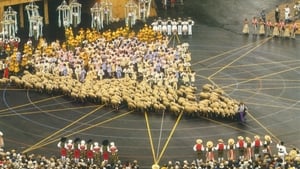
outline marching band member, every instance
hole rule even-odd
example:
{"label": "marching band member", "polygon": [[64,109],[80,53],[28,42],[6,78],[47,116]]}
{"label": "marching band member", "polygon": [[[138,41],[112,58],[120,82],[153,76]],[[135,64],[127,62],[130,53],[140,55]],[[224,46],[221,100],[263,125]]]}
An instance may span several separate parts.
{"label": "marching band member", "polygon": [[242,33],[246,35],[250,34],[249,33],[249,23],[247,18],[245,18],[243,24],[243,28]]}
{"label": "marching band member", "polygon": [[219,163],[223,161],[224,159],[224,153],[226,149],[226,145],[225,145],[223,140],[222,139],[218,139],[218,142],[220,142],[216,145],[215,150],[219,151],[218,152],[218,161]]}
{"label": "marching band member", "polygon": [[152,29],[154,32],[158,32],[158,24],[157,20],[153,20],[155,21],[151,23]]}
{"label": "marching band member", "polygon": [[162,20],[159,16],[157,22],[157,31],[161,33],[162,33]]}
{"label": "marching band member", "polygon": [[77,146],[79,145],[75,146],[77,143],[78,142],[81,140],[78,138],[77,137],[74,141],[74,146],[72,147],[74,147],[73,154],[74,162],[77,163],[79,162],[81,153],[79,147]]}

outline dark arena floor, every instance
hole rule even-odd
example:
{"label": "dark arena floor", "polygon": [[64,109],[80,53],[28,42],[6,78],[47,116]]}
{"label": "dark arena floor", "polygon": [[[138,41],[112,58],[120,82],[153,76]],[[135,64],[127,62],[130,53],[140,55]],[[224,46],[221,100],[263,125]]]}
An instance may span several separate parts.
{"label": "dark arena floor", "polygon": [[[196,156],[192,149],[196,139],[200,138],[205,142],[211,140],[216,143],[219,138],[226,140],[240,136],[247,136],[252,138],[256,135],[263,136],[267,134],[273,138],[272,148],[275,150],[276,143],[282,140],[286,143],[288,150],[295,148],[300,149],[300,122],[300,68],[299,49],[300,41],[298,36],[294,39],[288,39],[254,36],[245,36],[240,34],[241,24],[225,25],[221,23],[211,24],[198,18],[195,22],[192,36],[183,36],[173,42],[188,42],[192,57],[192,69],[197,72],[196,86],[200,89],[203,84],[208,83],[213,84],[223,89],[229,97],[245,102],[249,109],[246,123],[242,124],[235,121],[226,121],[203,118],[192,118],[186,117],[178,118],[167,113],[161,114],[150,112],[145,113],[131,112],[124,106],[118,111],[105,107],[89,103],[77,103],[65,96],[57,95],[40,94],[33,90],[18,89],[13,86],[1,86],[0,94],[0,130],[4,133],[5,145],[6,150],[14,149],[30,153],[59,156],[57,145],[61,137],[90,139],[101,142],[106,139],[115,142],[119,150],[119,158],[123,161],[137,160],[142,168],[149,168],[155,162],[161,165],[170,161],[194,160]],[[158,13],[163,17],[169,16],[178,17],[192,4],[191,0],[186,0],[184,6]],[[188,12],[184,14],[195,18],[201,14]],[[272,9],[275,2],[269,4],[263,4]],[[221,20],[215,16],[214,21]],[[239,20],[243,20],[244,12]]]}

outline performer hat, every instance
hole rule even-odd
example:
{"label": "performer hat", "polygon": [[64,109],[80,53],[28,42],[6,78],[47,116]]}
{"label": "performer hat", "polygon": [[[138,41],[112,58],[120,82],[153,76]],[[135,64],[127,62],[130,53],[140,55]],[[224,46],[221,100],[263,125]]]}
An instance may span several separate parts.
{"label": "performer hat", "polygon": [[197,144],[201,144],[202,142],[202,140],[201,139],[197,139],[196,142]]}

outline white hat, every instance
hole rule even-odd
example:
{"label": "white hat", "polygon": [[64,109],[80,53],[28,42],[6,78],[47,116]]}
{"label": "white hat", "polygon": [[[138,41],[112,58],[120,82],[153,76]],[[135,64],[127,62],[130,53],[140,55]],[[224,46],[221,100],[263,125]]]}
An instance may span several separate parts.
{"label": "white hat", "polygon": [[3,134],[0,130],[0,136],[3,136]]}

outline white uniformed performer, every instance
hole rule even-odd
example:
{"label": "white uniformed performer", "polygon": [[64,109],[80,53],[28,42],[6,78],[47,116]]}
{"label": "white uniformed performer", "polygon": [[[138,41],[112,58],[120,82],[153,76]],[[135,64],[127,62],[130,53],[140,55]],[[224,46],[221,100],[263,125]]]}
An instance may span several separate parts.
{"label": "white uniformed performer", "polygon": [[182,31],[183,35],[187,35],[188,33],[188,21],[186,20],[185,19],[182,23]]}
{"label": "white uniformed performer", "polygon": [[162,23],[162,33],[163,35],[167,35],[167,23],[168,25],[167,20],[163,20]]}
{"label": "white uniformed performer", "polygon": [[162,33],[162,20],[159,16],[157,22],[157,31],[161,33]]}
{"label": "white uniformed performer", "polygon": [[157,20],[154,20],[154,22],[152,22],[151,27],[152,25],[152,29],[154,32],[158,32],[158,24]]}
{"label": "white uniformed performer", "polygon": [[192,28],[194,25],[194,21],[189,17],[187,21],[188,21],[188,35],[192,35]]}
{"label": "white uniformed performer", "polygon": [[172,35],[172,21],[170,17],[169,17],[167,21],[167,35]]}
{"label": "white uniformed performer", "polygon": [[284,142],[281,141],[279,145],[278,143],[277,146],[276,146],[278,150],[278,157],[279,157],[283,160],[283,164],[285,164],[285,156],[288,154],[285,146],[284,147]]}
{"label": "white uniformed performer", "polygon": [[182,22],[181,18],[178,18],[177,25],[177,27],[178,35],[182,35]]}
{"label": "white uniformed performer", "polygon": [[177,22],[174,18],[173,21],[171,22],[172,28],[171,26],[172,32],[173,35],[177,35]]}

